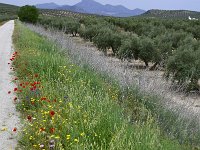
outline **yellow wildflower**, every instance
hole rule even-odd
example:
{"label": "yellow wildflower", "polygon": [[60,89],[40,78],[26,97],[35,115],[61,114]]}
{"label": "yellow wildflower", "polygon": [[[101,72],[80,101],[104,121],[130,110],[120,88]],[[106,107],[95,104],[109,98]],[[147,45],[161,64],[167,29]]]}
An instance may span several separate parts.
{"label": "yellow wildflower", "polygon": [[69,140],[71,136],[69,135],[67,135],[67,140]]}
{"label": "yellow wildflower", "polygon": [[78,139],[74,139],[74,142],[79,142]]}
{"label": "yellow wildflower", "polygon": [[79,135],[83,136],[85,135],[85,134],[84,132]]}

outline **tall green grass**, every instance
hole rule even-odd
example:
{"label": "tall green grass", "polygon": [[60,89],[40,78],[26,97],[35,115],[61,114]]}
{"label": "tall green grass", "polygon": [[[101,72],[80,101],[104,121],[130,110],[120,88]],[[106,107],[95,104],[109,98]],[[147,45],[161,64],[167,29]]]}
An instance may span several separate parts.
{"label": "tall green grass", "polygon": [[15,27],[15,32],[13,37],[17,53],[15,61],[13,63],[18,80],[16,80],[17,88],[17,92],[19,100],[17,106],[22,113],[22,118],[24,118],[24,125],[23,129],[20,133],[19,148],[24,150],[31,149],[49,149],[50,146],[57,150],[64,149],[75,149],[79,150],[86,149],[92,149],[96,150],[101,149],[119,150],[123,149],[144,150],[159,150],[164,149],[168,150],[191,149],[191,148],[179,144],[162,135],[161,130],[156,123],[150,112],[146,109],[142,103],[138,103],[136,97],[129,93],[125,97],[117,83],[112,83],[108,82],[101,76],[86,68],[81,68],[75,65],[71,64],[68,57],[59,52],[59,46],[32,32],[18,22]]}

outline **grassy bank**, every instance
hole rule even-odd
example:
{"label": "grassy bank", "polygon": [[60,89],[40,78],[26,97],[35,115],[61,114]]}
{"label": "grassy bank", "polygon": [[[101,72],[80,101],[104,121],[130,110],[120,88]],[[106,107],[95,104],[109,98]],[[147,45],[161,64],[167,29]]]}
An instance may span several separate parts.
{"label": "grassy bank", "polygon": [[[63,34],[58,32],[55,29],[45,30],[45,28],[33,25],[26,25],[29,29],[45,37],[51,41],[54,41],[61,46],[64,52],[68,54],[73,62],[79,66],[86,66],[91,69],[97,73],[102,75],[103,78],[107,78],[108,76],[117,80],[123,89],[123,96],[132,94],[133,98],[129,98],[127,103],[123,98],[123,101],[126,106],[127,111],[127,104],[131,104],[128,106],[129,114],[133,114],[132,117],[135,118],[135,112],[139,112],[135,110],[135,99],[140,103],[144,104],[145,106],[151,113],[156,119],[158,123],[160,128],[165,132],[163,133],[172,138],[178,140],[182,144],[186,144],[195,146],[199,146],[200,132],[198,117],[198,113],[192,113],[191,108],[171,103],[170,97],[173,98],[173,94],[169,97],[167,96],[169,91],[164,92],[163,96],[158,92],[163,90],[153,90],[153,93],[151,88],[145,91],[133,83],[129,85],[125,83],[131,83],[126,79],[130,78],[132,73],[128,73],[124,77],[124,70],[120,70],[120,67],[118,68],[115,63],[108,65],[110,64],[108,57],[102,57],[98,54],[96,55],[94,49],[88,47],[82,46],[78,43],[74,42],[70,43],[73,38],[68,37],[63,38]],[[146,80],[145,78],[143,79],[138,79],[141,81]],[[124,82],[126,85],[124,87]],[[107,79],[108,81],[111,79]]]}
{"label": "grassy bank", "polygon": [[70,63],[67,57],[59,52],[59,47],[42,37],[32,32],[17,22],[14,35],[15,50],[17,50],[14,54],[14,60],[13,64],[16,71],[16,77],[15,81],[17,86],[14,90],[18,95],[19,102],[16,98],[17,108],[21,111],[24,122],[24,126],[20,136],[19,145],[20,149],[38,149],[41,147],[48,150],[50,145],[56,149],[135,149],[139,150],[150,149],[154,150],[159,149],[188,149],[189,147],[182,146],[177,143],[161,135],[161,131],[155,122],[150,112],[146,110],[144,106],[133,99],[131,104],[136,112],[130,116],[128,110],[119,105],[119,100],[126,102],[135,96],[130,94],[125,97],[122,96],[121,91],[118,85],[109,83],[99,75],[85,68],[81,68]]}

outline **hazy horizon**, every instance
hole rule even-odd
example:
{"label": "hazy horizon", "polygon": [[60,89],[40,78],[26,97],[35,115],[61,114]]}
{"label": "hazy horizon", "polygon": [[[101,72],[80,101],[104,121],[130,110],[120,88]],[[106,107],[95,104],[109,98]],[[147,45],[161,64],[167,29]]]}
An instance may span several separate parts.
{"label": "hazy horizon", "polygon": [[[128,0],[94,0],[102,4],[121,5],[122,5],[130,9],[133,9],[138,8],[146,10],[152,9],[156,9],[175,10],[185,10],[200,11],[200,7],[197,6],[199,6],[198,3],[199,0],[175,0],[170,0],[166,1],[160,0],[136,0],[132,1]],[[59,5],[73,5],[81,1],[82,0],[67,0],[69,1],[61,0],[20,0],[0,0],[0,3],[3,3],[16,5],[20,6],[27,5],[34,5],[38,4],[49,3],[53,2]]]}

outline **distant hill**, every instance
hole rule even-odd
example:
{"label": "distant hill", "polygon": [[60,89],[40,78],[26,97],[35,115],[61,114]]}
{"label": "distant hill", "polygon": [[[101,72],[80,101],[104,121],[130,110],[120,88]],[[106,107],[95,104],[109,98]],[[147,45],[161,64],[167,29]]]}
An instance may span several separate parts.
{"label": "distant hill", "polygon": [[0,14],[3,15],[16,15],[18,10],[19,10],[19,7],[17,6],[6,4],[0,3]]}
{"label": "distant hill", "polygon": [[17,6],[6,4],[0,3],[0,21],[5,20],[13,19],[17,18],[17,13],[19,9],[19,7]]}
{"label": "distant hill", "polygon": [[149,10],[140,16],[147,17],[163,18],[170,19],[170,18],[173,19],[188,19],[189,16],[193,18],[195,18],[200,19],[200,12],[185,10],[165,10],[151,9],[153,10]]}
{"label": "distant hill", "polygon": [[41,4],[36,5],[37,8],[46,9],[54,9],[63,10],[67,10],[75,12],[85,13],[101,15],[109,16],[122,17],[126,17],[139,15],[144,13],[145,11],[141,9],[136,8],[138,9],[131,10],[121,5],[114,6],[112,5],[106,4],[108,5],[103,5],[93,0],[82,0],[82,1],[78,3],[73,6],[66,5],[62,6],[60,6],[56,7],[57,4],[53,3]]}
{"label": "distant hill", "polygon": [[134,16],[139,15],[145,12],[146,11],[138,9],[134,10],[130,10],[127,8],[121,5],[114,6],[112,5],[106,4],[108,5],[103,5],[95,1],[91,0],[82,0],[81,2],[75,5],[76,6],[85,10],[87,13],[96,14],[109,16],[124,17]]}
{"label": "distant hill", "polygon": [[61,6],[54,3],[45,3],[43,4],[37,4],[36,7],[40,9],[55,9]]}
{"label": "distant hill", "polygon": [[66,10],[74,12],[84,13],[88,13],[86,11],[76,6],[63,5],[63,6],[56,8],[59,10]]}

